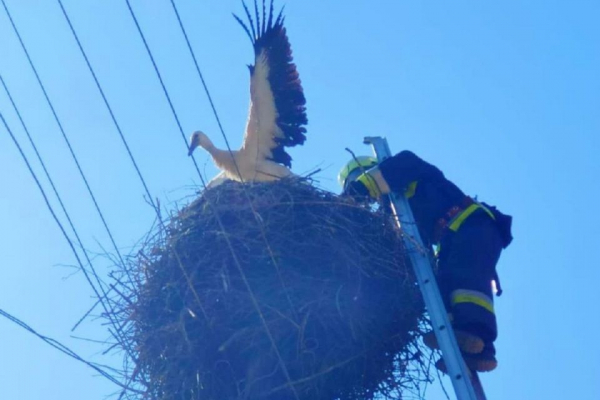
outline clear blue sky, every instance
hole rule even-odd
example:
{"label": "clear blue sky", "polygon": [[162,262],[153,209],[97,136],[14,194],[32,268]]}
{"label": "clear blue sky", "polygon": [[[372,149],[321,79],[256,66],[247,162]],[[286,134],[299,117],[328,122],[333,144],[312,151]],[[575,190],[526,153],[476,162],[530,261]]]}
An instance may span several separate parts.
{"label": "clear blue sky", "polygon": [[[593,400],[600,398],[600,352],[597,339],[600,271],[595,253],[600,241],[598,209],[600,161],[600,3],[596,1],[417,2],[384,0],[376,2],[287,1],[287,26],[308,101],[309,129],[306,145],[292,150],[297,174],[321,167],[322,186],[337,192],[335,176],[348,157],[344,147],[367,153],[361,142],[364,135],[386,135],[393,150],[410,149],[441,168],[459,187],[513,215],[515,241],[502,256],[498,269],[506,292],[497,302],[500,331],[497,371],[481,377],[490,399],[565,399]],[[144,201],[142,189],[56,1],[6,0],[122,250],[126,253],[150,227],[154,215]],[[101,347],[70,338],[70,329],[94,302],[81,273],[70,276],[75,260],[44,205],[42,199],[4,128],[0,130],[0,306],[43,332],[66,343],[90,360],[115,365],[119,360],[100,356]],[[63,0],[153,194],[166,206],[191,193],[197,178],[124,1]],[[179,8],[233,147],[241,142],[248,104],[248,73],[245,66],[254,57],[247,38],[229,14],[242,11],[240,3],[234,0],[178,1]],[[88,248],[98,251],[109,243],[6,16],[0,8],[0,71],[15,97]],[[102,399],[117,388],[83,365],[66,357],[4,319],[0,321],[0,399]],[[199,128],[209,133],[218,145],[223,144],[168,0],[132,0],[187,134]],[[24,136],[5,94],[0,90],[0,109],[24,144]],[[88,321],[73,334],[105,340],[108,333],[95,321]],[[201,167],[210,179],[216,172],[205,154],[197,152]],[[429,390],[427,400],[444,399],[437,382]],[[98,265],[105,273],[107,262],[98,258]]]}

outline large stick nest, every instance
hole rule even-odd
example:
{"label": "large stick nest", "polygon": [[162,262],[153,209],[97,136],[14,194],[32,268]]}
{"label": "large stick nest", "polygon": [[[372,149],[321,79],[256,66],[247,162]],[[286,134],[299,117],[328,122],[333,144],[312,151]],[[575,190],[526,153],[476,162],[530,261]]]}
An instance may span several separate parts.
{"label": "large stick nest", "polygon": [[414,343],[419,334],[424,307],[397,230],[393,225],[390,216],[297,181],[247,185],[228,183],[207,191],[173,217],[166,228],[160,230],[132,262],[127,272],[136,276],[136,283],[119,315],[126,315],[136,366],[131,378],[144,386],[144,398],[165,400],[296,399],[301,400],[372,399],[377,392],[389,395],[415,383],[409,362],[421,356]]}

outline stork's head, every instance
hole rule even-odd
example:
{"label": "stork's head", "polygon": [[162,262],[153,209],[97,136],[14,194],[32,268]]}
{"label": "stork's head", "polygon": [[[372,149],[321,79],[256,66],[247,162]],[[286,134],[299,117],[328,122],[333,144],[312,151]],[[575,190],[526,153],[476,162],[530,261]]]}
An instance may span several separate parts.
{"label": "stork's head", "polygon": [[213,145],[209,138],[201,131],[195,131],[191,136],[190,140],[188,156],[191,156],[193,152],[197,147],[201,147],[209,151],[213,146]]}

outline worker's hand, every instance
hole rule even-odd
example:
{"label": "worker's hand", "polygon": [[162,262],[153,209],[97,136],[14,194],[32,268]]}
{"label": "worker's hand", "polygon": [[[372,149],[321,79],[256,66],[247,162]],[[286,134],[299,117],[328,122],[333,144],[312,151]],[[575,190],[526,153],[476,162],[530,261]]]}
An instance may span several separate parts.
{"label": "worker's hand", "polygon": [[374,178],[369,172],[365,172],[359,176],[355,182],[362,184],[367,190],[370,197],[376,200],[380,198],[382,194],[377,182]]}
{"label": "worker's hand", "polygon": [[378,187],[374,179],[367,173],[363,173],[354,181],[349,183],[343,194],[348,195],[354,198],[358,199],[362,198],[372,200],[377,200],[381,197],[381,192]]}
{"label": "worker's hand", "polygon": [[350,182],[342,194],[344,196],[348,196],[354,199],[355,201],[362,202],[371,200],[369,192],[362,182],[356,181],[352,181],[354,182]]}

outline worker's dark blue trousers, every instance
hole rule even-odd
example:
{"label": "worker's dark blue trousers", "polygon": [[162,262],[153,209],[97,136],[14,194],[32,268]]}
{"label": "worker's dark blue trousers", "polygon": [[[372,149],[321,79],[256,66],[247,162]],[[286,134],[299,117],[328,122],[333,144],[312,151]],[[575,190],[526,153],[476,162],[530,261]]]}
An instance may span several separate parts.
{"label": "worker's dark blue trousers", "polygon": [[466,219],[456,232],[450,231],[446,233],[442,239],[440,251],[438,255],[438,284],[448,312],[452,314],[454,328],[478,335],[487,343],[491,343],[497,338],[497,330],[496,319],[493,306],[493,296],[491,283],[495,276],[495,270],[502,248],[502,238],[495,222],[484,210],[478,210]]}

